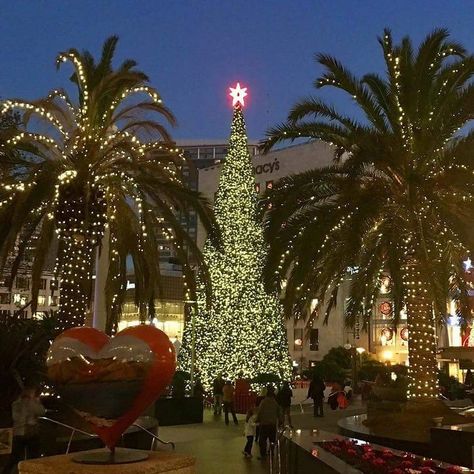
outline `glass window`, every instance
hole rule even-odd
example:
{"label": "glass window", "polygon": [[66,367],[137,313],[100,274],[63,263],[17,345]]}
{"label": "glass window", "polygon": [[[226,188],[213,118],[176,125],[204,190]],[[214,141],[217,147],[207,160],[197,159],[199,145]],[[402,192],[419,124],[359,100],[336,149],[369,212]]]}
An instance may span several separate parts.
{"label": "glass window", "polygon": [[40,286],[38,287],[42,290],[45,290],[47,286],[47,279],[43,278],[41,278],[40,282]]}
{"label": "glass window", "polygon": [[184,155],[188,158],[192,160],[196,160],[198,156],[198,149],[189,149],[184,151]]}
{"label": "glass window", "polygon": [[10,293],[0,293],[0,304],[10,304],[11,299],[10,297]]}
{"label": "glass window", "polygon": [[302,350],[303,348],[303,329],[301,328],[294,328],[294,350]]}
{"label": "glass window", "polygon": [[43,295],[39,295],[38,298],[38,303],[36,303],[40,306],[44,306],[46,302],[46,297]]}
{"label": "glass window", "polygon": [[26,296],[19,293],[15,293],[13,296],[13,301],[16,305],[23,306],[26,304]]}
{"label": "glass window", "polygon": [[58,289],[59,285],[58,286],[58,281],[54,279],[51,279],[50,282],[50,290],[54,290]]}
{"label": "glass window", "polygon": [[214,149],[212,148],[200,148],[199,151],[199,158],[200,160],[207,159],[212,159],[214,156]]}
{"label": "glass window", "polygon": [[10,311],[8,310],[0,310],[0,318],[5,319],[10,316]]}
{"label": "glass window", "polygon": [[319,329],[312,328],[310,332],[310,350],[313,351],[318,351],[319,349]]}
{"label": "glass window", "polygon": [[216,147],[215,150],[216,159],[218,157],[222,159],[223,158],[225,158],[225,156],[227,153],[228,149],[225,147]]}
{"label": "glass window", "polygon": [[18,276],[16,279],[16,288],[21,289],[29,289],[30,284],[29,279],[28,277],[22,276]]}
{"label": "glass window", "polygon": [[51,306],[56,306],[58,305],[59,297],[57,296],[51,296],[50,295],[49,300]]}

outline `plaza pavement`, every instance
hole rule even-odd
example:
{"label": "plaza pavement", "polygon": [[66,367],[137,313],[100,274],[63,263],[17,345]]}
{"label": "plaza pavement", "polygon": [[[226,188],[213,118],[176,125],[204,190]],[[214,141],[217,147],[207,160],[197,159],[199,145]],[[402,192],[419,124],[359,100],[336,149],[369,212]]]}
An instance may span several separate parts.
{"label": "plaza pavement", "polygon": [[[257,460],[258,452],[258,447],[254,444],[252,459],[247,459],[241,454],[246,440],[243,434],[245,415],[238,415],[239,423],[238,427],[231,423],[227,427],[224,423],[223,416],[215,418],[210,410],[205,410],[204,423],[200,424],[161,427],[159,433],[160,439],[176,442],[176,452],[194,456],[197,460],[197,474],[258,474],[269,473],[268,463]],[[305,406],[303,414],[298,406],[292,408],[293,425],[295,429],[311,429],[316,428],[327,431],[338,433],[337,422],[340,418],[365,412],[365,406],[356,398],[346,410],[331,411],[325,403],[325,417],[316,419],[312,415],[312,406]]]}

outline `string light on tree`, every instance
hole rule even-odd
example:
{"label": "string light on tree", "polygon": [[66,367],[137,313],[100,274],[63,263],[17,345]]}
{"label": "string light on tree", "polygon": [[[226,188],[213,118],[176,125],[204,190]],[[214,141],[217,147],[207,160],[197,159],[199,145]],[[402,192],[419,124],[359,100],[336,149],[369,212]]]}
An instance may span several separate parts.
{"label": "string light on tree", "polygon": [[[0,144],[0,155],[16,153],[17,168],[4,172],[0,189],[0,226],[23,237],[24,229],[38,229],[40,236],[33,264],[32,293],[37,292],[44,262],[53,242],[58,242],[55,276],[60,285],[58,322],[62,329],[83,324],[91,305],[93,263],[107,228],[109,237],[109,266],[105,294],[109,332],[117,324],[126,290],[127,261],[134,264],[136,281],[135,299],[142,319],[147,318],[147,309],[159,284],[159,251],[157,242],[160,225],[166,227],[171,245],[176,246],[180,260],[186,269],[187,254],[182,248],[186,235],[175,214],[176,209],[192,208],[202,214],[207,212],[204,203],[183,185],[180,174],[186,159],[174,145],[165,126],[158,120],[164,118],[170,124],[174,123],[173,115],[162,103],[162,99],[156,90],[149,86],[147,76],[137,69],[134,61],[126,61],[115,70],[111,64],[118,37],[111,37],[104,44],[102,56],[98,62],[88,61],[91,57],[74,49],[58,54],[57,67],[69,63],[73,66],[72,82],[77,86],[77,97],[70,96],[65,90],[55,89],[46,98],[32,102],[14,99],[0,102],[0,114],[16,113],[21,119],[21,125],[8,131],[8,136]],[[9,254],[15,241],[13,234],[2,240],[0,254]],[[11,226],[11,215],[16,217],[15,225]],[[190,280],[190,271],[186,270],[186,278]],[[49,130],[47,135],[37,130]],[[37,154],[32,161],[32,149]]]}
{"label": "string light on tree", "polygon": [[193,324],[186,325],[179,361],[182,370],[190,371],[193,345],[195,349],[195,366],[205,387],[210,388],[212,381],[219,372],[227,378],[235,379],[242,375],[249,380],[262,373],[272,373],[286,380],[290,377],[291,367],[282,308],[277,294],[268,294],[264,289],[262,272],[266,251],[262,225],[258,219],[257,208],[258,195],[255,190],[255,184],[242,109],[247,89],[237,84],[229,89],[233,102],[233,116],[228,154],[222,169],[214,206],[216,220],[220,230],[222,242],[218,248],[209,238],[204,246],[203,257],[207,265],[212,291],[212,298],[208,307],[203,284],[198,284],[197,309]]}

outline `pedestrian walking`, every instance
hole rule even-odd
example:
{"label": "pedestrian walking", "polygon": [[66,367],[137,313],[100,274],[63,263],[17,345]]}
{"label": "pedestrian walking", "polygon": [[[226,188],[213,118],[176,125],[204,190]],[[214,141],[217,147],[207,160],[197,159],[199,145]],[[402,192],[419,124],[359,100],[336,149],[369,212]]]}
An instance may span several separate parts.
{"label": "pedestrian walking", "polygon": [[223,393],[224,381],[221,374],[217,374],[219,375],[214,379],[213,384],[214,409],[214,415],[220,415],[222,411]]}
{"label": "pedestrian walking", "polygon": [[247,440],[243,452],[244,456],[248,458],[252,458],[252,448],[256,434],[257,422],[257,407],[255,406],[249,409],[246,416],[245,430],[244,434],[245,434]]}
{"label": "pedestrian walking", "polygon": [[307,398],[313,399],[313,417],[323,417],[323,406],[325,385],[321,378],[314,374],[309,387]]}
{"label": "pedestrian walking", "polygon": [[292,424],[291,415],[291,401],[293,393],[288,382],[284,382],[282,387],[279,391],[277,395],[277,400],[282,412],[283,422],[284,424],[288,418],[288,425],[293,428]]}
{"label": "pedestrian walking", "polygon": [[45,410],[39,399],[38,387],[32,386],[26,386],[21,393],[18,399],[14,401],[12,405],[13,435],[12,451],[9,459],[3,469],[2,474],[9,474],[13,467],[26,457],[26,459],[32,459],[40,456],[39,417],[45,415]]}
{"label": "pedestrian walking", "polygon": [[273,446],[276,441],[277,425],[282,422],[281,411],[279,406],[275,398],[274,389],[272,385],[268,385],[267,388],[267,395],[261,402],[258,408],[257,417],[257,422],[259,425],[259,441],[260,455],[259,459],[263,459],[267,456],[268,450],[268,443],[270,443],[270,451],[273,456]]}
{"label": "pedestrian walking", "polygon": [[237,426],[238,422],[235,411],[235,389],[230,381],[226,381],[223,388],[223,401],[225,420],[225,424],[228,425],[229,423],[229,412],[231,412],[234,422]]}

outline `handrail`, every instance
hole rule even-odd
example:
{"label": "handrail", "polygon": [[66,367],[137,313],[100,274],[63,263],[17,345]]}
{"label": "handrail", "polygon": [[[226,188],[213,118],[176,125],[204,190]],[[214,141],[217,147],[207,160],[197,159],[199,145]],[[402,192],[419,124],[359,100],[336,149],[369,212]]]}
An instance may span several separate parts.
{"label": "handrail", "polygon": [[40,419],[51,422],[58,425],[73,431],[78,432],[84,435],[91,437],[99,437],[95,434],[84,431],[80,429],[51,418],[44,416],[42,416],[38,418]]}
{"label": "handrail", "polygon": [[91,438],[97,438],[96,434],[89,433],[82,430],[74,427],[70,425],[57,421],[59,420],[52,419],[48,417],[43,416],[38,418],[49,422],[50,422],[68,429],[71,430],[71,434],[68,441],[67,445],[66,452],[65,454],[69,454],[70,449],[74,435],[75,435],[76,431]]}
{"label": "handrail", "polygon": [[269,470],[270,474],[281,474],[282,470],[281,455],[281,443],[280,441],[282,437],[286,430],[286,427],[281,427],[281,428],[277,426],[276,433],[276,439],[274,443],[271,443],[270,455]]}
{"label": "handrail", "polygon": [[[62,427],[69,429],[71,432],[68,442],[66,452],[68,455],[72,441],[72,440],[76,432],[82,434],[91,438],[95,438],[99,437],[95,434],[84,431],[80,429],[59,421],[42,415],[39,419],[50,422]],[[152,451],[154,447],[155,441],[157,441],[164,445],[171,445],[172,449],[175,450],[175,442],[165,441],[161,440],[158,436],[140,424],[136,422],[131,425],[143,431],[152,437],[152,441],[150,451]]]}
{"label": "handrail", "polygon": [[170,441],[165,441],[161,440],[158,436],[149,430],[138,423],[134,422],[132,426],[136,426],[137,427],[151,436],[153,439],[150,450],[152,451],[154,446],[154,441],[157,441],[165,445],[171,445],[173,450],[175,450],[175,443]]}

